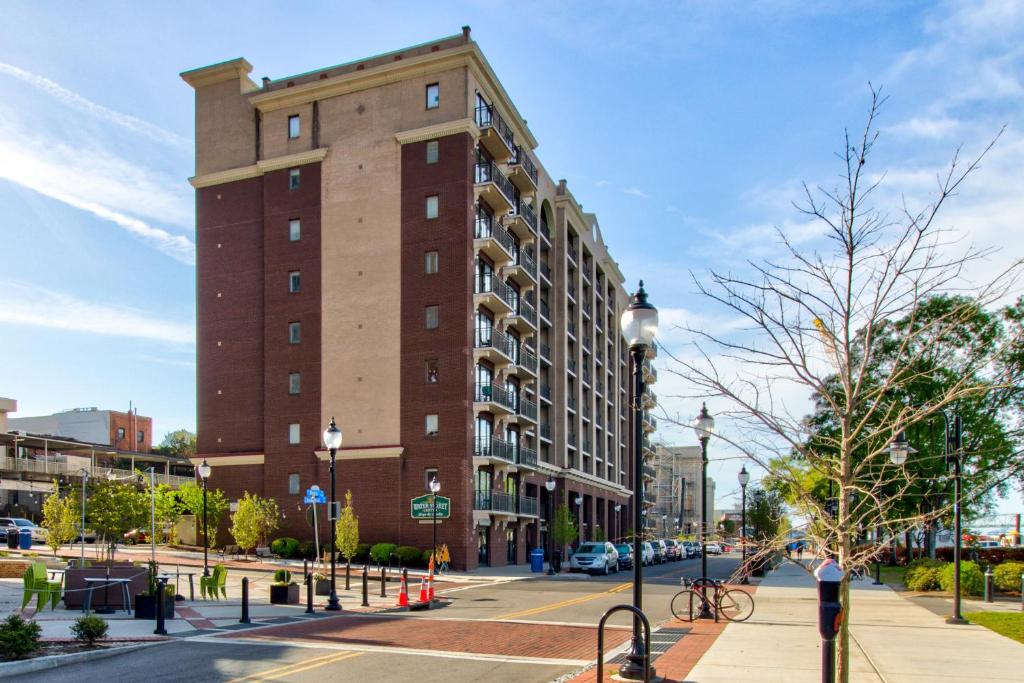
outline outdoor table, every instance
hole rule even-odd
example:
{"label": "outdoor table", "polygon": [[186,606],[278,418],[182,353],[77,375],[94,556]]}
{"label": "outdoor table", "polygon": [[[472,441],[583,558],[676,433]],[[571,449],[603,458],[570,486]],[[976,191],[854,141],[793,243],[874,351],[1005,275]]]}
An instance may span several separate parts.
{"label": "outdoor table", "polygon": [[175,597],[175,601],[183,601],[184,599],[180,592],[180,576],[188,576],[190,587],[190,593],[189,600],[194,602],[194,577],[197,572],[184,572],[180,571],[180,567],[176,567],[175,577],[177,593]]}
{"label": "outdoor table", "polygon": [[91,606],[93,592],[97,587],[111,585],[118,585],[121,587],[124,607],[127,612],[131,613],[131,603],[129,585],[131,580],[126,578],[117,578],[95,577],[84,579],[88,586],[88,590],[85,601],[83,605],[83,611],[88,613]]}

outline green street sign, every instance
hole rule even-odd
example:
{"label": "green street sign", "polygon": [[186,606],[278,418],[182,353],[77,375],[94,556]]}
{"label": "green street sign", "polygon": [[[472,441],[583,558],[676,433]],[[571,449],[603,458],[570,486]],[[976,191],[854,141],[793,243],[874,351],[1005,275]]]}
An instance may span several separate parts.
{"label": "green street sign", "polygon": [[[414,519],[434,519],[434,502],[435,496],[429,494],[411,499],[411,517]],[[436,515],[438,519],[445,519],[450,518],[450,499],[443,496],[436,496],[437,506],[437,510]]]}

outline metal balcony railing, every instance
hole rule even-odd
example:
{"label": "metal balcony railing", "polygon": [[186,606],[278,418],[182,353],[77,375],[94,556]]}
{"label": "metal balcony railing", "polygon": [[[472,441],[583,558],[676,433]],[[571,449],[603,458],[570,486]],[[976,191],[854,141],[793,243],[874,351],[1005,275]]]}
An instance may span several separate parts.
{"label": "metal balcony railing", "polygon": [[585,383],[589,384],[591,377],[590,368],[585,366],[582,371],[582,376]]}
{"label": "metal balcony railing", "polygon": [[513,445],[506,441],[497,437],[477,436],[474,449],[474,455],[478,457],[488,457],[497,458],[511,463],[515,462],[513,451]]}
{"label": "metal balcony railing", "polygon": [[475,120],[476,124],[481,130],[489,128],[493,128],[498,134],[501,139],[505,141],[510,151],[514,151],[516,147],[514,140],[514,134],[511,128],[493,105],[484,104],[480,104],[476,107],[475,114]]}
{"label": "metal balcony railing", "polygon": [[535,279],[537,278],[537,263],[534,259],[532,254],[524,247],[520,247],[516,253],[514,263],[522,267]]}
{"label": "metal balcony railing", "polygon": [[577,405],[576,398],[573,394],[567,397],[567,405],[569,409],[575,410]]}
{"label": "metal balcony railing", "polygon": [[518,513],[522,515],[533,516],[538,516],[538,511],[539,507],[537,498],[525,496],[520,496],[519,500]]}
{"label": "metal balcony railing", "polygon": [[508,200],[511,205],[515,206],[516,201],[514,187],[511,182],[502,172],[494,161],[478,159],[475,165],[475,183],[479,184],[491,182],[495,184],[503,196]]}
{"label": "metal balcony railing", "polygon": [[573,432],[569,432],[567,435],[567,441],[569,445],[575,447],[577,443],[577,435]]}
{"label": "metal balcony railing", "polygon": [[542,383],[540,389],[540,395],[547,400],[551,400],[552,393],[550,385],[546,383]]}
{"label": "metal balcony railing", "polygon": [[476,491],[474,499],[474,510],[515,514],[516,510],[516,501],[514,496],[503,492],[495,491]]}
{"label": "metal balcony railing", "polygon": [[543,359],[550,360],[550,346],[542,342],[539,347],[540,351],[540,355]]}
{"label": "metal balcony railing", "polygon": [[574,337],[576,336],[576,324],[574,320],[569,320],[566,324],[566,328],[568,333]]}
{"label": "metal balcony railing", "polygon": [[492,402],[503,406],[514,412],[516,408],[514,395],[501,386],[495,383],[477,383],[475,386],[475,393],[474,400],[477,402]]}
{"label": "metal balcony railing", "polygon": [[520,200],[513,202],[513,215],[519,215],[527,224],[533,233],[537,233],[537,220],[536,213],[530,205],[520,199]]}
{"label": "metal balcony railing", "polygon": [[503,332],[495,328],[487,327],[477,327],[475,331],[474,340],[474,348],[494,348],[507,356],[511,359],[515,360],[514,356],[516,347],[515,341]]}
{"label": "metal balcony railing", "polygon": [[591,305],[588,301],[584,301],[582,305],[582,309],[584,314],[589,318],[591,314]]}
{"label": "metal balcony railing", "polygon": [[543,318],[550,320],[550,310],[547,301],[541,299],[539,306],[540,313]]}
{"label": "metal balcony railing", "polygon": [[543,439],[551,440],[551,428],[550,424],[544,423],[540,425],[540,434]]}
{"label": "metal balcony railing", "polygon": [[522,298],[520,298],[517,306],[513,307],[516,312],[516,314],[528,321],[533,327],[537,327],[537,315],[536,310],[529,302]]}
{"label": "metal balcony railing", "polygon": [[604,383],[602,379],[597,379],[595,383],[595,388],[598,393],[603,394],[604,392]]}
{"label": "metal balcony railing", "polygon": [[508,165],[517,165],[521,167],[533,181],[535,186],[538,182],[539,174],[536,166],[527,152],[520,145],[516,145],[513,151],[513,155]]}
{"label": "metal balcony railing", "polygon": [[514,300],[512,290],[494,274],[484,275],[477,274],[475,278],[475,293],[479,294],[494,293],[503,301],[511,307],[514,307]]}
{"label": "metal balcony railing", "polygon": [[567,243],[567,252],[570,257],[573,261],[578,261],[578,253],[576,247],[571,243]]}
{"label": "metal balcony railing", "polygon": [[520,347],[520,351],[517,358],[515,359],[518,365],[535,372],[537,365],[537,355],[524,344]]}
{"label": "metal balcony railing", "polygon": [[532,467],[536,467],[537,463],[537,453],[535,449],[524,447],[518,447],[516,455],[516,463],[522,465]]}
{"label": "metal balcony railing", "polygon": [[549,265],[544,262],[540,262],[540,272],[546,279],[551,280],[551,269]]}
{"label": "metal balcony railing", "polygon": [[[99,465],[74,465],[56,460],[54,456],[48,458],[0,456],[0,472],[20,472],[71,477],[82,477],[81,472],[84,468],[90,477],[98,479],[105,479],[111,476],[117,479],[127,479],[139,474],[128,470],[117,469]],[[194,477],[166,474],[159,472],[154,472],[154,479],[157,484],[163,483],[173,487],[178,487],[185,483],[196,481]],[[147,484],[149,480],[148,472],[144,472],[144,477]],[[138,462],[139,467],[144,467],[144,463]]]}
{"label": "metal balcony railing", "polygon": [[576,373],[577,365],[575,358],[567,358],[567,369],[574,374]]}
{"label": "metal balcony railing", "polygon": [[576,296],[576,288],[574,283],[568,283],[567,290],[569,297],[575,300]]}
{"label": "metal balcony railing", "polygon": [[514,241],[508,231],[495,220],[493,216],[478,205],[475,226],[474,238],[479,239],[493,238],[500,243],[511,255],[516,253]]}
{"label": "metal balcony railing", "polygon": [[583,337],[583,345],[584,349],[589,351],[592,345],[592,339],[589,335],[585,334]]}
{"label": "metal balcony railing", "polygon": [[582,449],[584,453],[591,453],[591,443],[588,437],[584,437],[582,444]]}
{"label": "metal balcony railing", "polygon": [[518,402],[518,414],[534,421],[537,419],[537,404],[532,400],[521,398]]}

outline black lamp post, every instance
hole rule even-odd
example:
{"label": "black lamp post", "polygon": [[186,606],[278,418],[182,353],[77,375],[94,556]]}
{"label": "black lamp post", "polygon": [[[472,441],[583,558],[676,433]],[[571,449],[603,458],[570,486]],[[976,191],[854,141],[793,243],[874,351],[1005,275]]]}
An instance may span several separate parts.
{"label": "black lamp post", "polygon": [[[701,477],[701,524],[700,528],[701,562],[701,574],[705,579],[708,575],[707,566],[706,536],[708,527],[707,514],[707,467],[708,463],[707,448],[710,438],[714,431],[714,419],[707,411],[706,404],[702,404],[701,412],[694,421],[693,428],[700,442],[702,454]],[[711,618],[712,616],[708,606],[706,582],[701,588],[703,596],[702,609],[698,618]]]}
{"label": "black lamp post", "polygon": [[614,528],[615,536],[616,540],[621,539],[622,534],[621,531],[622,524],[621,523],[620,514],[622,506],[619,502],[614,505]]}
{"label": "black lamp post", "polygon": [[203,526],[204,548],[204,566],[203,577],[209,577],[210,575],[208,564],[208,529],[207,506],[207,480],[211,473],[212,469],[204,458],[204,462],[196,469],[201,479],[203,492]]}
{"label": "black lamp post", "polygon": [[553,534],[554,530],[553,525],[553,493],[556,487],[556,482],[550,475],[544,486],[548,493],[547,498],[547,535],[548,557],[548,575],[555,575],[554,564],[554,545]]}
{"label": "black lamp post", "polygon": [[324,442],[330,453],[330,470],[331,486],[329,522],[331,529],[331,589],[326,610],[331,611],[340,611],[340,604],[337,596],[336,587],[336,525],[337,521],[336,498],[336,453],[342,442],[342,432],[337,426],[333,415],[330,424],[323,434]]}
{"label": "black lamp post", "polygon": [[577,518],[579,525],[579,533],[578,544],[581,545],[584,541],[584,532],[583,510],[582,506],[584,499],[581,494],[577,494],[575,498],[575,503],[577,511]]}
{"label": "black lamp post", "polygon": [[743,464],[738,475],[738,481],[741,487],[741,533],[742,559],[742,573],[741,584],[748,584],[749,582],[746,564],[747,549],[746,536],[746,512],[745,491],[748,484],[750,476]]}
{"label": "black lamp post", "polygon": [[[642,464],[643,433],[642,428],[642,399],[645,389],[643,374],[643,364],[648,350],[653,344],[658,325],[658,310],[647,301],[647,296],[641,280],[640,286],[620,320],[622,335],[630,350],[634,383],[631,410],[633,473],[633,516],[634,534],[633,539],[634,569],[633,605],[637,610],[642,610],[642,583],[643,559],[641,538],[643,531],[643,492],[644,486]],[[651,679],[656,678],[653,666],[647,673],[645,656],[650,644],[642,641],[640,620],[634,617],[632,639],[626,661],[619,670],[619,675],[625,679],[642,680],[648,672]]]}
{"label": "black lamp post", "polygon": [[432,555],[434,568],[435,572],[438,566],[437,551],[437,495],[441,488],[441,484],[434,475],[430,483],[430,489],[432,493],[433,527]]}

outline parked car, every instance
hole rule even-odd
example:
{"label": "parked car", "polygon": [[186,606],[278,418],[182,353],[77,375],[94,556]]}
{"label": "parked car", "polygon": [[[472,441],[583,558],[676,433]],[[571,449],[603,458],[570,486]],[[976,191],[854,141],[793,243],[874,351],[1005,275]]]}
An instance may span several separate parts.
{"label": "parked car", "polygon": [[592,542],[582,544],[572,556],[570,563],[570,571],[585,571],[593,573],[601,573],[605,575],[618,571],[618,553],[614,545],[608,542]]}
{"label": "parked car", "polygon": [[700,544],[694,541],[689,541],[683,541],[683,542],[688,558],[697,558],[701,557],[701,548]]}
{"label": "parked car", "polygon": [[125,543],[130,545],[137,544],[144,544],[149,542],[149,533],[147,528],[140,527],[130,530],[123,535],[124,541]]}
{"label": "parked car", "polygon": [[633,547],[627,544],[616,544],[615,547],[618,553],[618,567],[620,570],[633,568]]}
{"label": "parked car", "polygon": [[667,545],[668,560],[677,561],[682,559],[682,546],[674,539],[667,539],[663,542]]}
{"label": "parked car", "polygon": [[716,542],[709,542],[705,544],[706,552],[710,555],[718,555],[722,553],[722,548],[720,544]]}
{"label": "parked car", "polygon": [[8,528],[13,526],[19,529],[28,527],[31,531],[33,543],[45,543],[48,536],[47,530],[28,519],[22,518],[0,518],[0,529],[2,529],[3,541],[7,539]]}
{"label": "parked car", "polygon": [[655,560],[655,552],[651,542],[643,542],[642,547],[643,556],[642,559],[642,565],[647,566],[654,564]]}
{"label": "parked car", "polygon": [[[97,533],[93,530],[87,528],[84,534],[86,543],[95,543],[97,539]],[[72,543],[80,543],[82,540],[82,534],[78,533]]]}
{"label": "parked car", "polygon": [[668,561],[668,551],[664,541],[662,540],[655,540],[651,542],[655,552],[655,562],[658,564],[664,563]]}

